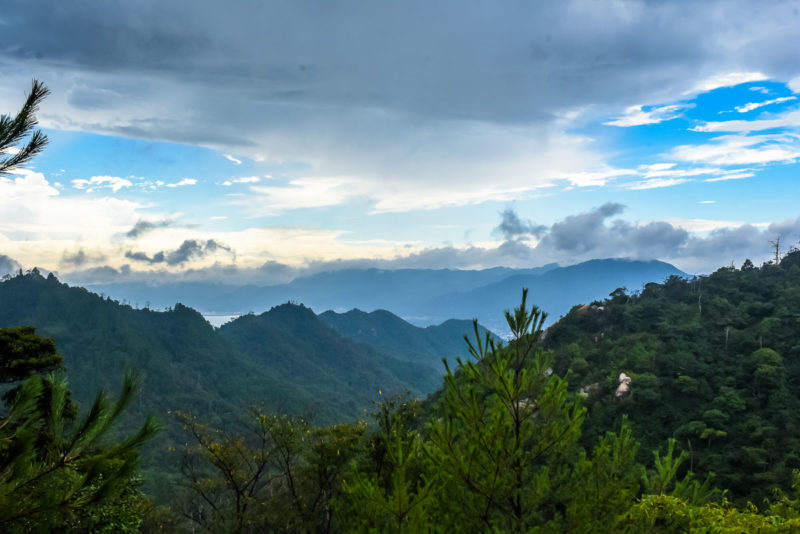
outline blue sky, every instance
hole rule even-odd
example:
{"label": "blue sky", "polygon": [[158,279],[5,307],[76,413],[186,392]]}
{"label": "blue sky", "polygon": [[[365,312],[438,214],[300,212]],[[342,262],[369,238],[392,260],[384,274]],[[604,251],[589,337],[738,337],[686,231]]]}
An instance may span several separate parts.
{"label": "blue sky", "polygon": [[48,1],[12,2],[0,19],[6,42],[0,46],[0,112],[14,113],[35,76],[53,91],[38,114],[51,145],[27,168],[0,178],[0,269],[39,266],[76,282],[195,279],[272,283],[317,270],[355,266],[451,268],[518,267],[608,257],[668,260],[688,272],[705,272],[750,257],[759,262],[769,258],[769,240],[781,235],[787,248],[800,240],[797,175],[800,152],[800,60],[790,51],[800,40],[799,2],[706,2],[690,8],[685,2],[560,2],[546,3],[446,2],[397,5],[351,2],[322,10],[316,2],[239,3],[221,13],[212,2],[83,3],[68,10]]}

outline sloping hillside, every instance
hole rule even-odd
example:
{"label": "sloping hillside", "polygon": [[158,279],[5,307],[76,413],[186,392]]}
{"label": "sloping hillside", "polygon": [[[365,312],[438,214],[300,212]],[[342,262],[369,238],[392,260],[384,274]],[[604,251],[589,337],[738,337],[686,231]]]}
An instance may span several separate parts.
{"label": "sloping hillside", "polygon": [[[690,455],[690,464],[700,476],[714,472],[716,485],[729,489],[733,496],[761,503],[775,485],[789,489],[792,469],[800,468],[800,279],[800,252],[787,255],[779,265],[767,264],[758,269],[748,262],[741,269],[723,268],[709,276],[691,280],[673,277],[662,284],[648,284],[639,295],[628,295],[620,291],[597,305],[576,307],[547,331],[545,344],[556,351],[557,373],[571,369],[570,382],[574,389],[585,388],[589,409],[584,435],[588,443],[613,426],[624,415],[629,415],[635,436],[643,442],[642,451],[657,449],[671,436],[677,437],[679,447]],[[629,394],[615,397],[621,372],[631,378]]]}
{"label": "sloping hillside", "polygon": [[[431,367],[440,373],[444,373],[443,358],[454,361],[456,357],[464,357],[468,354],[466,344],[462,337],[466,334],[471,335],[473,328],[472,320],[449,320],[439,325],[422,328],[414,326],[386,310],[377,310],[373,312],[365,312],[355,309],[341,314],[330,311],[320,314],[319,318],[343,336],[370,346],[386,354]],[[486,328],[480,327],[482,334],[486,332]]]}

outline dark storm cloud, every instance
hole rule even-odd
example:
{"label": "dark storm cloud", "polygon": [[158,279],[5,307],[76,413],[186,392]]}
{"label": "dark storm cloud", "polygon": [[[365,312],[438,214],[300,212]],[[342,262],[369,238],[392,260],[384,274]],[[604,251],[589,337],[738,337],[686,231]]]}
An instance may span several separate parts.
{"label": "dark storm cloud", "polygon": [[536,225],[530,221],[521,219],[515,211],[509,207],[504,210],[501,214],[501,222],[493,231],[503,236],[507,241],[519,239],[526,240],[532,237],[540,237],[548,228],[543,225]]}
{"label": "dark storm cloud", "polygon": [[[590,212],[568,216],[563,221],[553,224],[548,235],[547,242],[557,250],[580,253],[589,250],[598,246],[603,238],[606,230],[604,223],[606,219],[620,213],[624,210],[624,206],[616,203],[607,203]],[[621,227],[619,231],[625,231]]]}
{"label": "dark storm cloud", "polygon": [[151,256],[143,252],[126,251],[125,257],[132,260],[152,264],[165,263],[170,266],[181,265],[191,260],[199,259],[215,253],[221,251],[233,252],[231,248],[224,244],[212,239],[206,240],[199,240],[191,239],[184,241],[177,249],[170,251],[160,251]]}
{"label": "dark storm cloud", "polygon": [[75,268],[81,267],[91,262],[100,262],[106,259],[105,255],[96,253],[90,254],[85,251],[82,248],[74,252],[64,251],[60,263],[63,266]]}
{"label": "dark storm cloud", "polygon": [[165,219],[158,221],[149,221],[141,219],[134,224],[134,225],[129,231],[125,233],[125,236],[132,239],[135,239],[146,233],[156,229],[169,227],[174,225],[176,221],[169,219]]}
{"label": "dark storm cloud", "polygon": [[[786,79],[797,75],[796,54],[785,44],[800,41],[800,18],[795,1],[761,3],[721,0],[687,4],[682,0],[656,2],[636,1],[611,3],[586,1],[523,2],[469,1],[431,2],[420,0],[397,3],[354,1],[323,5],[316,1],[215,3],[209,0],[79,2],[7,0],[4,6],[4,46],[0,47],[0,59],[87,74],[130,74],[135,85],[168,99],[170,92],[147,87],[145,79],[166,81],[200,112],[191,118],[198,132],[212,132],[235,142],[244,127],[268,123],[267,114],[283,128],[292,123],[300,132],[310,125],[296,120],[303,109],[311,116],[327,109],[383,109],[428,119],[459,119],[521,123],[547,123],[565,109],[588,105],[621,107],[658,98],[677,98],[703,77],[727,71],[760,71]],[[70,94],[70,104],[81,109],[103,109],[120,104],[122,91],[109,87],[79,86]],[[147,137],[171,135],[167,123],[150,119],[139,128]],[[292,111],[283,118],[277,108],[288,105]]]}

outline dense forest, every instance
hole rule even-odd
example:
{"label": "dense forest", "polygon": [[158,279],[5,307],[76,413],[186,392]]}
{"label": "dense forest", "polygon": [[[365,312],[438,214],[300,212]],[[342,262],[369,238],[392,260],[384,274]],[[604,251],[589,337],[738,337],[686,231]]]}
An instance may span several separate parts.
{"label": "dense forest", "polygon": [[[706,277],[691,279],[671,277],[662,284],[649,284],[633,296],[617,290],[605,301],[575,308],[548,330],[544,346],[554,351],[557,373],[567,373],[575,391],[582,389],[589,414],[584,430],[588,440],[595,439],[626,414],[645,451],[656,448],[672,435],[677,439],[677,449],[687,452],[693,470],[702,477],[713,473],[715,485],[728,490],[729,499],[761,503],[776,487],[789,488],[793,470],[800,467],[799,415],[800,383],[800,251],[786,255],[779,264],[769,263],[757,269],[749,260],[739,269],[723,268]],[[630,394],[615,399],[621,372],[630,378]]]}
{"label": "dense forest", "polygon": [[[427,398],[379,393],[373,409],[358,419],[321,427],[303,416],[243,405],[213,421],[188,408],[172,412],[167,425],[178,423],[184,438],[159,453],[179,471],[166,497],[147,499],[132,467],[139,445],[156,430],[153,422],[127,434],[102,437],[131,402],[135,381],[129,378],[117,403],[104,398],[81,418],[53,371],[62,366],[54,344],[28,328],[3,329],[4,381],[18,387],[7,395],[0,454],[5,468],[0,493],[4,531],[85,529],[90,521],[147,531],[276,532],[800,532],[800,508],[796,403],[798,295],[800,291],[800,252],[790,252],[778,263],[723,269],[703,278],[672,278],[631,294],[619,288],[605,300],[577,307],[543,332],[544,313],[527,301],[536,299],[524,290],[522,304],[505,315],[512,338],[505,344],[476,326],[465,345],[470,355],[446,366],[441,389]],[[242,344],[257,328],[255,315],[223,336]],[[13,516],[9,502],[30,502],[24,518]],[[98,419],[97,439],[81,438]]]}

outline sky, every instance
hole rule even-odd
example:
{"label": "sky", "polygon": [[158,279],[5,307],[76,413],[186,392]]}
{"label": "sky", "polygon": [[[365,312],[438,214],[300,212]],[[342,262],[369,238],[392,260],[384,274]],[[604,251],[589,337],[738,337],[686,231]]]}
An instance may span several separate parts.
{"label": "sky", "polygon": [[52,90],[37,114],[50,145],[28,166],[0,178],[0,273],[37,266],[73,283],[200,280],[268,284],[319,271],[351,267],[476,269],[496,266],[525,267],[611,257],[666,260],[689,273],[705,273],[750,258],[758,264],[773,256],[770,243],[780,236],[784,252],[800,241],[800,55],[800,2],[677,1],[342,1],[86,1],[5,0],[0,20],[0,113],[15,114],[35,77]]}

